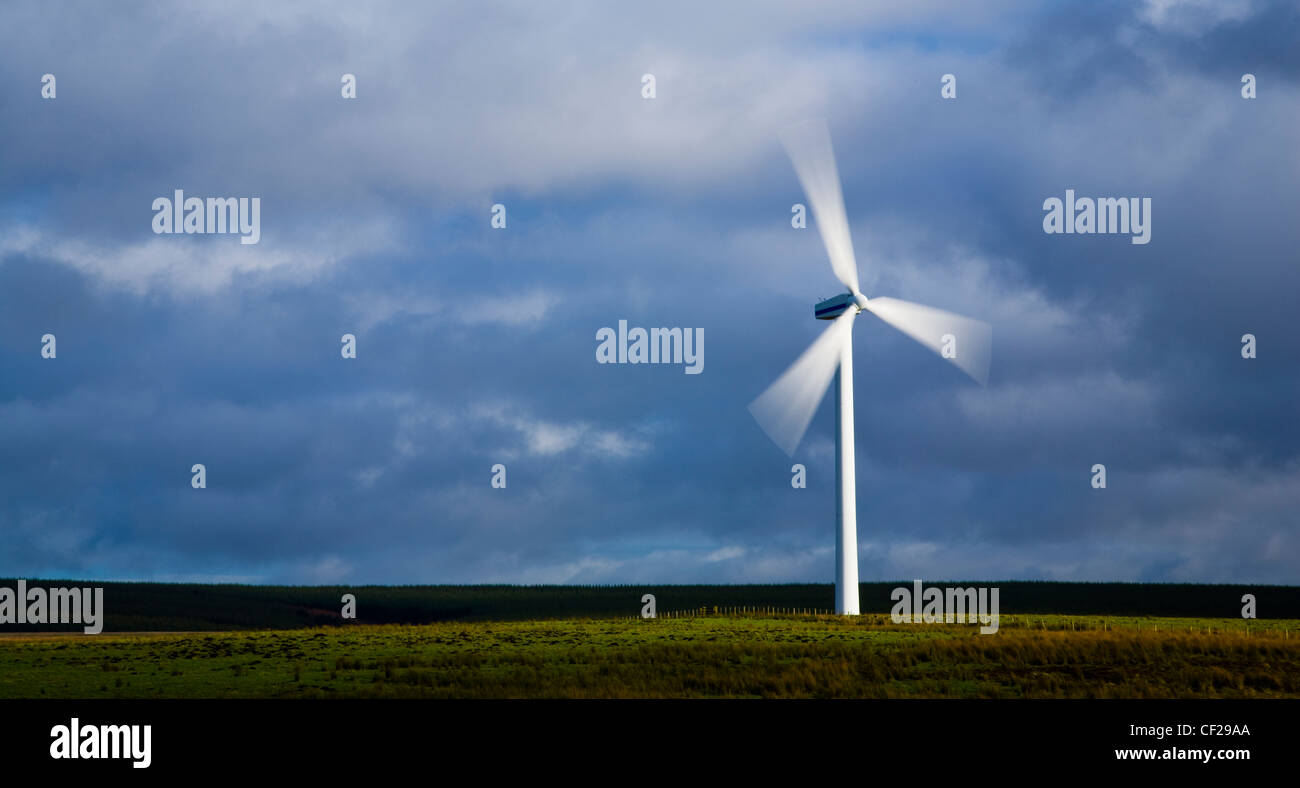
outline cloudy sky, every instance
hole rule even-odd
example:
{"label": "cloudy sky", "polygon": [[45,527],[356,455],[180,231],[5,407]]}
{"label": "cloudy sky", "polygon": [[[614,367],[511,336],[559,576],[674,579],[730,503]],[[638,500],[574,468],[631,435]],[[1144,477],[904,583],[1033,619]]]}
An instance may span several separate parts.
{"label": "cloudy sky", "polygon": [[[1294,583],[1300,570],[1300,337],[1295,322],[1300,279],[1299,10],[1293,2],[1150,2],[861,4],[611,3],[323,4],[4,4],[0,17],[0,576],[306,583],[477,583],[832,582],[834,549],[833,398],[825,401],[792,460],[769,440],[745,408],[822,330],[811,305],[840,291],[815,230],[791,228],[791,204],[805,201],[777,133],[801,118],[825,117],[832,132],[865,293],[905,298],[989,321],[995,341],[987,389],[869,315],[854,327],[861,579],[955,578]],[[178,188],[193,196],[260,196],[261,243],[242,246],[235,235],[154,235],[152,201]],[[1152,198],[1151,243],[1111,235],[1045,235],[1042,202],[1071,188],[1081,195]],[[703,329],[704,368],[596,364],[596,331],[619,323]],[[808,466],[808,489],[790,487],[792,463]],[[1242,359],[1241,335],[1257,335],[1258,359]],[[939,97],[944,73],[957,75],[957,99]],[[356,334],[358,358],[340,357],[342,334]],[[340,97],[342,74],[356,74],[357,99]],[[207,489],[191,488],[192,464],[207,465]],[[507,206],[507,228],[490,228],[492,204]],[[1093,464],[1107,465],[1107,489],[1091,488]],[[57,359],[40,357],[44,333],[57,336]],[[507,465],[507,489],[491,488],[494,463]],[[1241,97],[1242,74],[1256,75],[1258,98]],[[56,99],[40,97],[44,73],[56,75]],[[656,75],[656,98],[641,98],[644,73]]]}

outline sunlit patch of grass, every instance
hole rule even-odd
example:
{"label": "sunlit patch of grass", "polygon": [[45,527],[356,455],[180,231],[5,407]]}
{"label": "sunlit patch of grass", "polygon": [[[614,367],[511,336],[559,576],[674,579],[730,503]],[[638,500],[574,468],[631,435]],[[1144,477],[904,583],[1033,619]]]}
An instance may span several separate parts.
{"label": "sunlit patch of grass", "polygon": [[613,697],[1300,697],[1300,622],[1003,615],[997,635],[980,635],[974,624],[893,624],[887,615],[845,619],[827,616],[702,617],[667,620],[581,620],[396,625],[278,631],[0,638],[0,697],[426,697],[430,698]]}

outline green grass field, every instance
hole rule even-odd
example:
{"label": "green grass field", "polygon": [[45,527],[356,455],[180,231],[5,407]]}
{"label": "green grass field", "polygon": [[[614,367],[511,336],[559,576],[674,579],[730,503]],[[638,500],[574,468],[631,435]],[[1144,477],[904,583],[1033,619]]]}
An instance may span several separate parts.
{"label": "green grass field", "polygon": [[374,697],[419,698],[806,697],[1300,697],[1300,621],[1076,616],[1002,616],[1000,633],[980,636],[975,625],[892,624],[887,616],[709,616],[672,619],[588,619],[355,626],[237,632],[78,635],[11,634],[0,637],[0,698],[295,698]]}

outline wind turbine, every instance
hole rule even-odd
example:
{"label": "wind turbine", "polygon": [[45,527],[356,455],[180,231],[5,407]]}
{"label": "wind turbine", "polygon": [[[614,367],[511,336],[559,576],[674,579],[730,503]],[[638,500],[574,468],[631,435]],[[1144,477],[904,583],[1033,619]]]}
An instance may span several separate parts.
{"label": "wind turbine", "polygon": [[836,395],[837,430],[836,451],[837,521],[836,558],[836,614],[859,615],[856,520],[856,491],[851,327],[857,314],[866,310],[952,362],[981,385],[986,384],[991,348],[991,329],[986,323],[910,302],[884,297],[867,298],[859,289],[858,273],[829,133],[823,121],[813,119],[783,130],[781,138],[809,201],[834,273],[849,292],[815,304],[815,318],[834,321],[776,381],[750,404],[749,409],[763,429],[786,454],[793,455],[834,375],[838,372]]}

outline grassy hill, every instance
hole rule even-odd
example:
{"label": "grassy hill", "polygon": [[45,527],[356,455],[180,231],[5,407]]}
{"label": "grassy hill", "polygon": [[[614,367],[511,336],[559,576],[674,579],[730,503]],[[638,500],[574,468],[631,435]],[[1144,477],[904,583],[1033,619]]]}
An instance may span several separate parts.
{"label": "grassy hill", "polygon": [[896,624],[880,614],[856,617],[735,615],[659,619],[450,622],[417,626],[352,626],[279,631],[82,635],[29,634],[0,638],[0,698],[611,698],[756,697],[787,698],[1257,698],[1300,697],[1300,621],[1048,616],[1005,617],[997,636],[978,635],[976,625]]}

